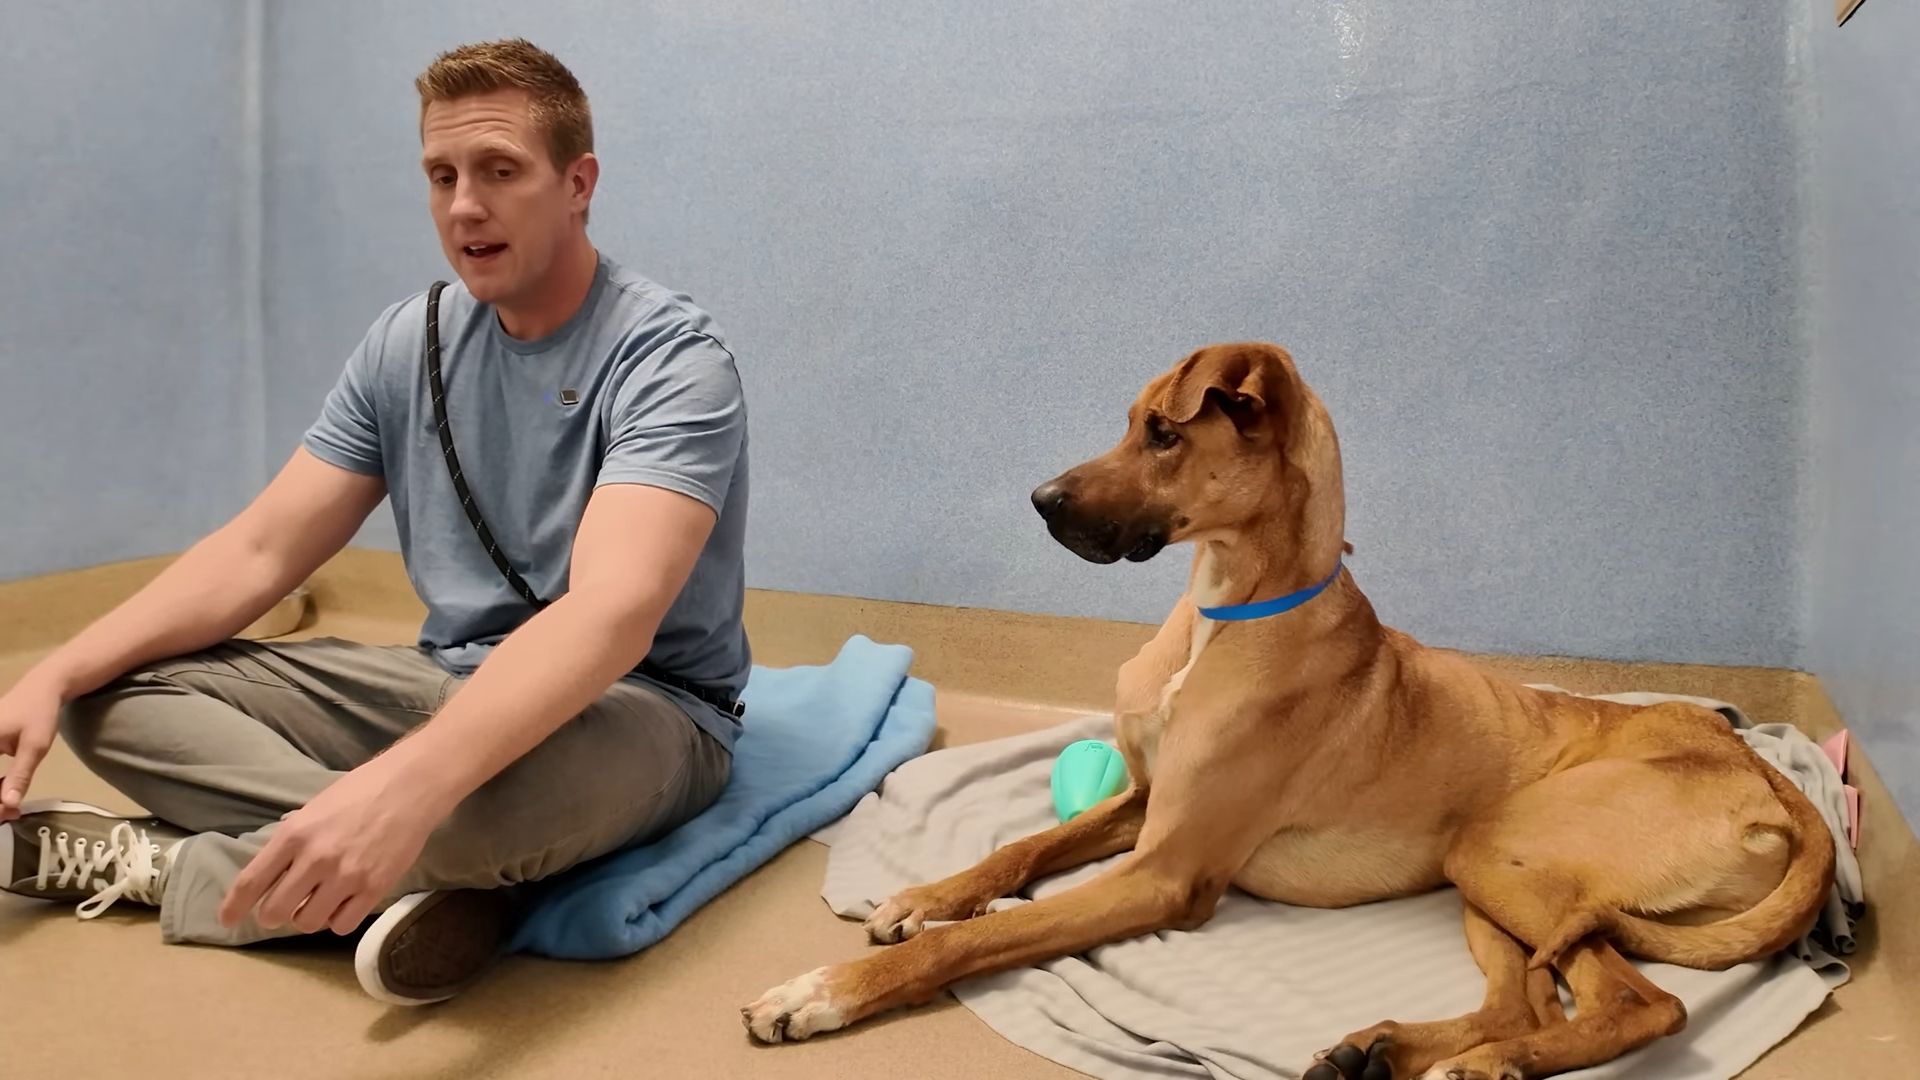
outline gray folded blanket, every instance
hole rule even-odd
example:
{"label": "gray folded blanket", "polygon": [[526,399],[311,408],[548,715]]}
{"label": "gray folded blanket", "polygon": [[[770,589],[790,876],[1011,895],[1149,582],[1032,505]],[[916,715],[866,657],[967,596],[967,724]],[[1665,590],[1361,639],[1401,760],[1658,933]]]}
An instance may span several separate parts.
{"label": "gray folded blanket", "polygon": [[[1387,1018],[1408,1021],[1451,1017],[1479,1007],[1485,981],[1466,948],[1458,892],[1446,891],[1340,910],[1299,909],[1230,890],[1211,921],[1194,932],[1164,931],[1020,969],[966,980],[951,988],[958,999],[1008,1040],[1068,1067],[1101,1077],[1294,1078],[1340,1036]],[[837,914],[859,920],[897,890],[966,869],[996,848],[1054,824],[1048,776],[1057,753],[1078,738],[1111,738],[1111,718],[1093,716],[1037,732],[934,752],[904,764],[846,817],[814,837],[831,845],[822,896]],[[1721,1080],[1735,1075],[1792,1032],[1849,975],[1841,955],[1851,948],[1847,903],[1859,900],[1858,868],[1842,842],[1842,885],[1819,930],[1795,950],[1717,973],[1641,962],[1649,977],[1687,1003],[1688,1029],[1607,1065],[1569,1075],[1585,1078],[1655,1076],[1677,1080]],[[1750,726],[1735,709],[1727,714],[1752,745],[1815,797],[1839,837],[1845,808],[1820,792],[1839,793],[1840,779],[1819,749],[1787,725]],[[1085,881],[1113,860],[1104,860],[1035,883],[996,908],[1025,903]]]}

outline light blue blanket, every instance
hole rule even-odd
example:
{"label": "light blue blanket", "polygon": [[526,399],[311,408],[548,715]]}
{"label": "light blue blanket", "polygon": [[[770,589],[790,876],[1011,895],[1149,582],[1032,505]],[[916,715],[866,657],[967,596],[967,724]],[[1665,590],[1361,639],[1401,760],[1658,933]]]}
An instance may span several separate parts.
{"label": "light blue blanket", "polygon": [[905,646],[878,644],[858,634],[847,641],[833,663],[817,667],[754,668],[742,696],[747,710],[727,789],[710,809],[656,842],[605,857],[545,882],[514,943],[513,950],[566,959],[603,959],[633,954],[657,942],[706,902],[798,840],[844,816],[894,768],[928,750],[935,727],[933,687],[907,674],[913,655]]}

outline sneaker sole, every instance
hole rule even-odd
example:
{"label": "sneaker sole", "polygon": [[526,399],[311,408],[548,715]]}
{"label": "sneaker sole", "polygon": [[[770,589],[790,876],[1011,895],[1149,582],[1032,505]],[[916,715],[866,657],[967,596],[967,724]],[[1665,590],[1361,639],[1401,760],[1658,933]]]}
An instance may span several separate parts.
{"label": "sneaker sole", "polygon": [[369,925],[355,951],[355,975],[368,996],[388,1004],[409,1007],[441,1003],[460,994],[480,980],[505,953],[516,911],[511,894],[500,890],[455,889],[414,892],[400,898]]}
{"label": "sneaker sole", "polygon": [[432,999],[402,996],[389,991],[380,976],[380,955],[387,938],[406,925],[414,911],[433,895],[429,891],[409,894],[394,902],[371,923],[356,947],[354,965],[357,979],[364,992],[383,1003],[399,1006],[419,1006],[447,1000],[450,996]]}

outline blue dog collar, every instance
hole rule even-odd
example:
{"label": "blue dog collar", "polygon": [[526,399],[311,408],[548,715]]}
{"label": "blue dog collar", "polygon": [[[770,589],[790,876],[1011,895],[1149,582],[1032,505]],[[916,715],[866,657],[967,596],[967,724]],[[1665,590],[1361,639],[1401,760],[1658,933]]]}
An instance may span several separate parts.
{"label": "blue dog collar", "polygon": [[1343,561],[1337,560],[1332,573],[1321,582],[1298,591],[1268,600],[1242,604],[1198,608],[1199,615],[1217,621],[1249,621],[1278,615],[1302,606],[1319,595],[1337,580],[1343,569]]}

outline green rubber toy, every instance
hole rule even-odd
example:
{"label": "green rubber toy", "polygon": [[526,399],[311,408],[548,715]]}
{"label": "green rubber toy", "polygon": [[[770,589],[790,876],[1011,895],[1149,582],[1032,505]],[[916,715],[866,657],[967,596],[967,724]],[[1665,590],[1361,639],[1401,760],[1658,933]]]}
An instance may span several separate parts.
{"label": "green rubber toy", "polygon": [[1113,746],[1101,741],[1089,739],[1076,741],[1065,748],[1054,762],[1051,775],[1051,791],[1056,815],[1063,824],[1096,804],[1123,791],[1127,783],[1127,772],[1123,755]]}

